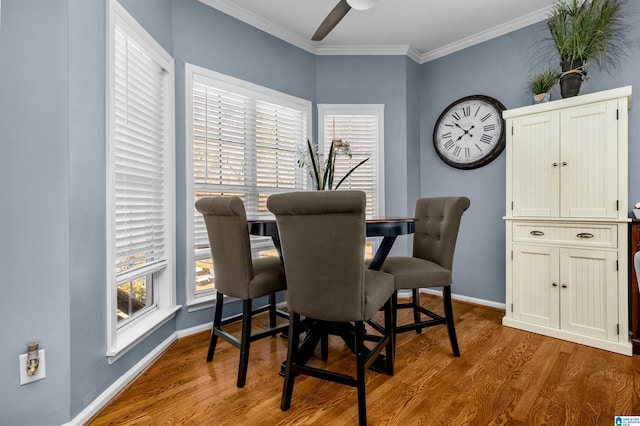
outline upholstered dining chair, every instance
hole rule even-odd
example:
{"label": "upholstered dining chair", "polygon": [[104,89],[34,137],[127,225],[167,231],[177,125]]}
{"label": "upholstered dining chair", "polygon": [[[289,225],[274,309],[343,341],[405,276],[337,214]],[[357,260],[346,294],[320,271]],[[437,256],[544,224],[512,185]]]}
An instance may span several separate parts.
{"label": "upholstered dining chair", "polygon": [[[359,191],[316,191],[276,194],[267,199],[267,207],[275,215],[279,232],[287,284],[287,303],[290,314],[289,341],[281,406],[283,412],[290,408],[295,378],[301,374],[356,387],[358,398],[359,424],[366,424],[365,372],[370,365],[385,349],[385,373],[393,375],[393,300],[394,284],[392,275],[367,269],[364,264],[365,236],[365,215],[366,193]],[[301,328],[301,315],[312,333],[339,334],[354,351],[356,358],[356,376],[352,376],[309,366],[299,354],[299,332]],[[385,327],[382,335],[370,335],[365,332],[365,322],[384,306]],[[374,342],[371,351],[364,344],[365,340]]]}
{"label": "upholstered dining chair", "polygon": [[[412,256],[389,256],[384,263],[381,270],[392,274],[395,279],[396,298],[398,290],[412,290],[412,302],[397,304],[397,309],[408,308],[413,309],[413,324],[396,325],[395,332],[399,333],[414,330],[419,334],[424,327],[446,324],[454,356],[460,356],[455,329],[451,297],[452,270],[454,253],[462,216],[471,204],[467,197],[439,197],[417,199],[415,206],[415,215],[416,220]],[[444,317],[421,306],[419,298],[419,288],[443,287]],[[420,315],[424,315],[429,318],[425,320]]]}
{"label": "upholstered dining chair", "polygon": [[[275,293],[286,288],[283,266],[280,258],[272,257],[252,259],[248,228],[245,209],[242,201],[239,197],[222,196],[200,198],[195,205],[197,210],[203,215],[209,239],[215,275],[216,303],[212,333],[206,362],[212,361],[219,337],[241,350],[240,354],[237,383],[237,387],[241,388],[245,385],[249,358],[250,342],[273,335],[286,330],[287,325],[277,326],[276,315],[288,318],[287,314],[276,309]],[[235,316],[222,321],[224,295],[241,299],[243,304],[241,316]],[[269,310],[270,329],[251,335],[252,315]],[[240,340],[221,327],[241,318],[243,323]],[[253,299],[269,295],[269,305],[254,309]]]}

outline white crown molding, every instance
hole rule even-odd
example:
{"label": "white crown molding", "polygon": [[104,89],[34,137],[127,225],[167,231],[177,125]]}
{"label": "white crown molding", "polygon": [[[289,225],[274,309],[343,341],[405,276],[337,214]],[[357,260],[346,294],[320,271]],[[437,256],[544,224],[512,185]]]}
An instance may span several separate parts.
{"label": "white crown molding", "polygon": [[326,45],[308,40],[290,31],[236,5],[231,0],[199,0],[200,2],[218,10],[301,49],[316,55],[405,55],[420,64],[428,62],[477,44],[500,36],[546,19],[552,6],[546,7],[508,22],[422,54],[410,45],[364,45],[336,46]]}
{"label": "white crown molding", "polygon": [[417,62],[420,58],[420,53],[410,46],[408,45],[319,45],[316,52],[317,55],[391,55],[405,55]]}
{"label": "white crown molding", "polygon": [[418,62],[422,64],[431,61],[474,45],[503,35],[541,21],[547,18],[552,5],[539,10],[484,31],[465,38],[437,49],[424,53]]}

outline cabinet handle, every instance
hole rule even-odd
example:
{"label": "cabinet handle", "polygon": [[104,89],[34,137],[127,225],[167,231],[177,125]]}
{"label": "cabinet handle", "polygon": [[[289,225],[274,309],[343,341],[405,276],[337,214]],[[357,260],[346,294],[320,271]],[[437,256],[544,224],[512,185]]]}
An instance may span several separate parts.
{"label": "cabinet handle", "polygon": [[559,285],[555,282],[553,282],[552,285],[553,287],[557,287]]}
{"label": "cabinet handle", "polygon": [[590,233],[578,233],[576,236],[579,238],[586,239],[595,237],[594,236],[594,235]]}
{"label": "cabinet handle", "polygon": [[530,231],[530,235],[536,236],[540,236],[544,235],[544,232],[542,231],[532,230],[534,231]]}
{"label": "cabinet handle", "polygon": [[567,288],[567,285],[566,284],[562,284],[561,288],[562,287],[563,288]]}

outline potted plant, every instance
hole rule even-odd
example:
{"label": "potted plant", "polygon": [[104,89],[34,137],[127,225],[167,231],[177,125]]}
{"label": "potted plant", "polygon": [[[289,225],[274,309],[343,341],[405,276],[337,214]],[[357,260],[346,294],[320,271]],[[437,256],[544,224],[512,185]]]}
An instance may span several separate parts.
{"label": "potted plant", "polygon": [[361,161],[347,172],[340,180],[337,185],[333,186],[335,169],[335,162],[338,155],[343,154],[351,158],[352,156],[350,143],[341,139],[333,139],[330,146],[325,162],[322,161],[322,157],[308,140],[306,149],[299,150],[297,160],[299,167],[305,167],[311,179],[316,190],[328,190],[337,189],[345,180],[352,173],[369,159],[368,157]]}
{"label": "potted plant", "polygon": [[529,82],[529,89],[533,97],[535,103],[546,102],[550,100],[550,90],[556,83],[558,78],[557,73],[549,69],[548,70],[544,70],[536,74]]}
{"label": "potted plant", "polygon": [[552,8],[547,21],[553,43],[560,57],[561,73],[559,79],[562,97],[576,96],[579,92],[582,82],[586,76],[586,67],[594,62],[600,67],[608,65],[615,67],[620,59],[624,57],[629,43],[627,36],[629,25],[624,22],[624,10],[629,0],[559,0]]}

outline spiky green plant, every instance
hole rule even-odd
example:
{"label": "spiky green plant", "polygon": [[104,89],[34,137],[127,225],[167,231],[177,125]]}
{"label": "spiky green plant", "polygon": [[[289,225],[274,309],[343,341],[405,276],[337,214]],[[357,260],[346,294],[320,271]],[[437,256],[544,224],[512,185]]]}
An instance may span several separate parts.
{"label": "spiky green plant", "polygon": [[629,44],[627,34],[629,27],[628,23],[624,22],[625,15],[624,10],[629,0],[559,0],[557,4],[552,7],[547,23],[554,43],[560,56],[561,61],[569,63],[576,61],[587,63],[594,60],[599,66],[608,65],[615,67],[619,61],[626,56]]}
{"label": "spiky green plant", "polygon": [[536,74],[529,82],[529,89],[532,94],[541,94],[549,92],[554,85],[558,82],[558,74],[552,70],[548,69],[549,70],[544,70]]}

